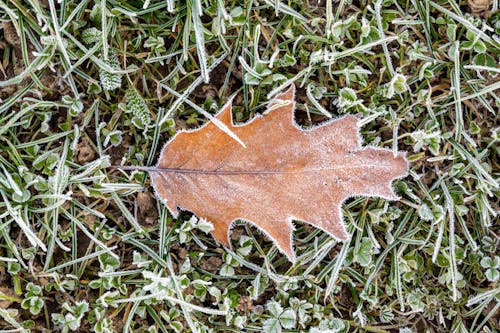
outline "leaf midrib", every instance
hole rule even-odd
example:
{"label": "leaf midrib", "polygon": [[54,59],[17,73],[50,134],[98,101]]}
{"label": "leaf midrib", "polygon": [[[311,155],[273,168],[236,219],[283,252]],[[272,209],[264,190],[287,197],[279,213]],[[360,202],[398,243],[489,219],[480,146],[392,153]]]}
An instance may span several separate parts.
{"label": "leaf midrib", "polygon": [[[279,174],[295,174],[319,172],[338,170],[342,169],[365,168],[369,167],[371,165],[362,164],[354,165],[330,167],[331,168],[314,169],[310,169],[291,171],[265,170],[243,170],[239,171],[235,170],[211,170],[191,169],[169,168],[136,166],[116,166],[115,168],[123,170],[155,172],[164,173],[190,174],[211,175],[248,175]],[[378,166],[379,169],[390,169],[390,167],[384,166]]]}

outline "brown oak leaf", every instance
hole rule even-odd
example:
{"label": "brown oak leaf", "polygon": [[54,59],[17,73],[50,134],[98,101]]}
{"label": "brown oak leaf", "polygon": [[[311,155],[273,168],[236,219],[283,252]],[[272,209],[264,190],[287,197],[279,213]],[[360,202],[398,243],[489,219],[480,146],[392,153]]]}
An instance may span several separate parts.
{"label": "brown oak leaf", "polygon": [[178,209],[188,210],[212,223],[214,227],[212,234],[218,242],[230,247],[229,234],[231,224],[236,220],[251,222],[268,235],[277,246],[293,262],[295,258],[292,243],[293,220],[300,220],[318,227],[339,240],[345,240],[349,237],[342,221],[341,205],[347,198],[360,195],[381,197],[393,200],[398,199],[391,187],[392,180],[407,175],[408,164],[404,153],[393,154],[390,150],[372,147],[362,147],[357,118],[353,116],[344,116],[308,130],[301,129],[294,121],[294,99],[295,89],[293,85],[288,91],[276,97],[263,116],[257,116],[247,123],[240,125],[233,124],[230,100],[215,117],[245,144],[238,143],[212,121],[195,130],[178,132],[163,148],[156,168],[149,169],[156,192],[174,216],[178,216]]}

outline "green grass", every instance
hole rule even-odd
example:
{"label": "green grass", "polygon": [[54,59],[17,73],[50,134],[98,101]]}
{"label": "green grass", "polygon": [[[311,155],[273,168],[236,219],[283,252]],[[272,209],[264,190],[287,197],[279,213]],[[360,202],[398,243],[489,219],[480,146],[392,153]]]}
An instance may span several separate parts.
{"label": "green grass", "polygon": [[[498,332],[500,261],[498,249],[499,100],[500,14],[495,0],[482,17],[473,16],[466,0],[383,1],[165,0],[138,1],[96,0],[0,0],[0,257],[0,332],[38,331],[123,332],[322,332]],[[265,110],[267,100],[292,83],[298,87],[296,118],[305,127],[348,113],[360,116],[365,144],[409,152],[410,175],[394,184],[401,201],[389,202],[381,199],[355,198],[343,204],[344,220],[353,238],[340,244],[321,231],[297,222],[294,237],[297,263],[292,266],[270,241],[249,224],[237,223],[232,251],[216,244],[203,222],[185,212],[175,221],[152,195],[147,173],[115,170],[110,165],[154,166],[162,145],[179,129],[195,128],[208,120],[234,94],[235,121],[242,122]]]}

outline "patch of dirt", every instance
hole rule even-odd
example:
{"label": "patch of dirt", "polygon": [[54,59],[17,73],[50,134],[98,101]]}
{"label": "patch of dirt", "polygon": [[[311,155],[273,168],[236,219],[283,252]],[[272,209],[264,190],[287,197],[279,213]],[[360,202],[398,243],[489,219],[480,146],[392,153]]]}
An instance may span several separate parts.
{"label": "patch of dirt", "polygon": [[77,253],[78,257],[82,257],[85,256],[91,241],[89,237],[82,232],[83,231],[78,230],[77,233],[78,244]]}
{"label": "patch of dirt", "polygon": [[202,269],[211,273],[214,274],[218,271],[219,268],[222,264],[222,259],[219,257],[212,256],[203,261],[202,259],[202,262],[200,266]]}
{"label": "patch of dirt", "polygon": [[[296,85],[296,95],[295,93],[296,101],[296,105],[295,113],[294,117],[297,124],[302,127],[307,127],[316,126],[329,119],[327,117],[321,114],[313,113],[308,113],[303,109],[299,109],[300,105],[311,105],[306,93],[306,89]],[[323,107],[333,113],[336,111],[336,107],[332,103],[333,99],[323,98],[318,101]]]}
{"label": "patch of dirt", "polygon": [[182,263],[186,260],[188,253],[187,249],[184,247],[179,247],[178,251],[177,252],[177,257],[180,259],[180,263]]}
{"label": "patch of dirt", "polygon": [[109,154],[110,158],[111,165],[120,165],[122,159],[125,154],[127,153],[130,146],[130,140],[131,142],[130,136],[124,134],[122,144],[116,147],[112,147],[106,152]]}
{"label": "patch of dirt", "polygon": [[97,217],[94,215],[86,211],[83,211],[82,213],[84,216],[84,220],[83,218],[84,223],[92,229],[94,228],[94,225],[97,220]]}
{"label": "patch of dirt", "polygon": [[347,308],[353,308],[355,305],[355,301],[354,303],[353,297],[349,289],[346,285],[343,285],[339,294],[338,299],[338,303],[343,306]]}
{"label": "patch of dirt", "polygon": [[232,68],[226,89],[222,91],[227,74],[231,64],[227,61],[222,61],[210,74],[210,79],[209,83],[200,85],[194,90],[193,95],[195,96],[195,100],[198,104],[202,104],[207,98],[211,98],[220,103],[219,99],[227,100],[228,98],[242,86],[242,77],[241,72],[236,65]]}
{"label": "patch of dirt", "polygon": [[244,227],[245,226],[238,225],[236,226],[235,226],[231,229],[230,230],[230,236],[231,240],[238,241],[241,237],[242,235],[246,235],[247,233]]}
{"label": "patch of dirt", "polygon": [[[495,327],[496,330],[500,330],[500,310],[497,310],[497,311],[493,313],[491,320],[491,321]],[[487,307],[483,310],[483,315],[486,316],[491,315],[492,312],[496,304],[495,302],[490,302]]]}

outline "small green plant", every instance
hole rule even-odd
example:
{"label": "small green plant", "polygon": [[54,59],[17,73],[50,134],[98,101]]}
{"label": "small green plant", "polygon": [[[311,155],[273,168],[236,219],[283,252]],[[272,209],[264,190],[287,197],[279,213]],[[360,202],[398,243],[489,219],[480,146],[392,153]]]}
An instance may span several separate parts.
{"label": "small green plant", "polygon": [[111,319],[105,316],[106,312],[106,308],[97,307],[93,309],[93,314],[95,317],[94,331],[97,333],[113,333],[117,332],[113,329],[112,325],[113,323]]}
{"label": "small green plant", "polygon": [[89,287],[95,289],[102,288],[107,291],[109,291],[113,289],[117,289],[122,291],[126,291],[126,286],[121,283],[121,279],[119,275],[112,274],[119,268],[120,262],[117,257],[105,252],[99,256],[99,260],[101,271],[104,274],[97,279],[93,280],[88,283]]}
{"label": "small green plant", "polygon": [[85,300],[80,302],[76,302],[73,306],[66,302],[64,302],[62,306],[63,312],[61,313],[52,313],[51,315],[52,321],[61,332],[66,333],[70,331],[76,331],[80,328],[82,320],[89,309],[89,305]]}
{"label": "small green plant", "polygon": [[132,123],[137,127],[142,129],[148,127],[151,122],[151,118],[149,113],[149,109],[146,103],[143,98],[135,88],[131,86],[127,91],[126,96],[126,112],[131,113],[132,115]]}
{"label": "small green plant", "polygon": [[414,131],[410,136],[413,141],[413,149],[416,153],[424,148],[424,147],[429,149],[429,150],[433,155],[438,156],[440,152],[440,144],[443,139],[443,135],[437,128],[436,124],[430,120],[426,125],[425,130]]}
{"label": "small green plant", "polygon": [[23,309],[28,309],[32,315],[36,315],[40,313],[43,308],[45,303],[42,297],[43,295],[43,291],[42,287],[35,284],[30,281],[26,286],[26,293],[24,294],[24,298],[21,304]]}
{"label": "small green plant", "polygon": [[119,60],[115,50],[111,49],[110,48],[107,60],[101,53],[100,59],[107,67],[100,68],[99,73],[100,81],[103,91],[113,91],[121,86],[123,74],[120,73],[121,69]]}
{"label": "small green plant", "polygon": [[341,112],[351,112],[353,113],[366,111],[366,107],[363,105],[363,101],[358,100],[356,93],[353,89],[347,87],[340,89],[338,100],[337,99],[338,106]]}
{"label": "small green plant", "polygon": [[387,87],[386,98],[391,98],[396,94],[401,94],[408,90],[407,78],[403,75],[398,73],[392,79],[389,83]]}
{"label": "small green plant", "polygon": [[122,134],[124,133],[120,130],[115,130],[111,131],[102,126],[101,128],[101,132],[104,136],[103,146],[106,147],[110,145],[110,144],[114,147],[115,147],[119,146],[122,142],[123,138]]}
{"label": "small green plant", "polygon": [[500,276],[500,257],[498,256],[494,256],[493,258],[489,257],[484,257],[482,258],[480,263],[482,267],[486,270],[485,275],[488,280],[489,281],[493,282],[497,282],[499,280]]}
{"label": "small green plant", "polygon": [[160,313],[161,317],[165,320],[173,331],[177,333],[181,333],[183,329],[183,326],[181,321],[180,321],[182,313],[176,308],[171,308],[168,312],[162,311]]}
{"label": "small green plant", "polygon": [[338,333],[345,333],[349,332],[349,328],[350,328],[349,322],[336,318],[330,318],[322,319],[319,324],[318,326],[310,328],[309,333],[321,333],[325,332]]}
{"label": "small green plant", "polygon": [[182,225],[175,231],[178,235],[179,242],[182,244],[186,243],[190,241],[192,237],[192,230],[199,230],[205,233],[208,233],[213,230],[213,225],[209,222],[204,219],[199,219],[193,215],[190,219],[182,223]]}
{"label": "small green plant", "polygon": [[83,105],[82,101],[78,99],[74,99],[71,97],[67,95],[66,95],[62,97],[62,99],[63,103],[67,105],[69,108],[69,114],[74,117],[75,117],[80,113],[83,111]]}
{"label": "small green plant", "polygon": [[266,310],[270,313],[271,318],[264,320],[263,325],[263,331],[271,333],[281,333],[283,329],[293,329],[296,325],[296,320],[297,320],[295,311],[292,309],[283,309],[281,305],[277,302],[272,301],[266,304]]}
{"label": "small green plant", "polygon": [[149,48],[151,51],[150,56],[154,57],[155,56],[159,57],[162,53],[166,51],[165,46],[165,42],[163,37],[156,37],[150,36],[144,43],[144,47]]}

